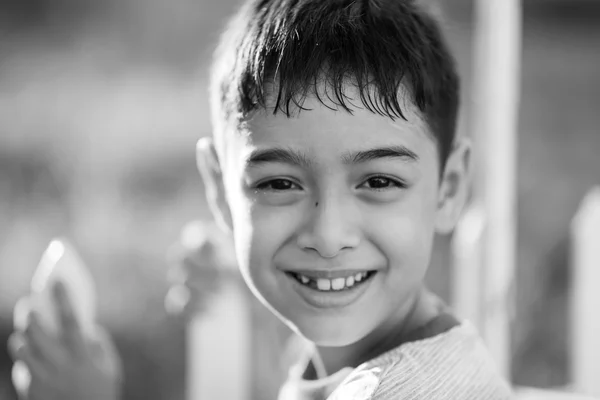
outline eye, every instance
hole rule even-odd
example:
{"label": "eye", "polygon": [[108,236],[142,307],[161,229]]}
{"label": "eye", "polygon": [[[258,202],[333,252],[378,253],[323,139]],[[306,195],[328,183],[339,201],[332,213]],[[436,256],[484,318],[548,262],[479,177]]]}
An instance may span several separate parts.
{"label": "eye", "polygon": [[367,179],[363,185],[372,190],[380,191],[395,188],[406,188],[406,184],[398,180],[383,176],[374,176]]}
{"label": "eye", "polygon": [[301,189],[298,185],[290,180],[286,179],[278,178],[279,179],[274,179],[267,181],[261,183],[256,186],[257,189],[265,191],[285,191]]}

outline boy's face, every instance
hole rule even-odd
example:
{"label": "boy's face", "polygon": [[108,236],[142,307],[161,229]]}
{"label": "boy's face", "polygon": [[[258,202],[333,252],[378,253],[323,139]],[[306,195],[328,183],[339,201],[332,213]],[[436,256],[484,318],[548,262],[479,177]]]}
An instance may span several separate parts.
{"label": "boy's face", "polygon": [[[396,315],[421,285],[430,260],[435,231],[448,231],[454,224],[464,197],[467,151],[451,157],[441,182],[437,148],[426,124],[407,100],[404,112],[409,121],[393,121],[356,106],[353,116],[345,111],[332,111],[310,96],[302,106],[309,109],[290,119],[281,113],[261,112],[248,121],[243,131],[229,137],[222,165],[204,176],[208,186],[216,188],[216,197],[211,196],[214,210],[230,224],[233,231],[239,265],[246,280],[255,294],[288,325],[320,346],[343,346],[356,342]],[[218,184],[221,172],[224,186]]]}

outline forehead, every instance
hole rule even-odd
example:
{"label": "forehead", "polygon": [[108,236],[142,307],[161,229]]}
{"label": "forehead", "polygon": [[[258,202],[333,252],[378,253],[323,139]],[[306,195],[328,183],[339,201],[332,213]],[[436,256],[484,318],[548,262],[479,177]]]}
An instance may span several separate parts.
{"label": "forehead", "polygon": [[405,119],[400,118],[393,120],[386,116],[381,116],[366,109],[360,101],[360,93],[350,88],[347,94],[352,101],[350,106],[352,114],[336,105],[325,97],[308,96],[302,104],[302,110],[296,108],[289,117],[280,111],[274,114],[273,104],[259,111],[241,125],[239,130],[233,139],[236,143],[236,147],[246,153],[258,148],[283,147],[302,149],[316,158],[332,159],[345,152],[380,146],[401,145],[420,155],[430,154],[436,156],[436,143],[427,123],[420,112],[407,96],[403,96],[402,109]]}

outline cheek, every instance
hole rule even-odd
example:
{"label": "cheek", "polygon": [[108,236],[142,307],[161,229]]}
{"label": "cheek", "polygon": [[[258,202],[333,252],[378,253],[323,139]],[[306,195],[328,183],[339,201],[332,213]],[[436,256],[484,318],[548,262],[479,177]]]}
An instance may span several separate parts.
{"label": "cheek", "polygon": [[251,210],[250,215],[250,219],[253,229],[251,243],[252,251],[250,255],[254,265],[262,265],[269,263],[277,249],[281,245],[280,241],[284,233],[285,222],[278,213],[270,212],[265,212],[265,209],[259,205],[255,205]]}
{"label": "cheek", "polygon": [[277,253],[293,235],[295,216],[280,209],[266,208],[255,203],[244,203],[246,213],[242,214],[234,226],[237,256],[240,270],[246,282],[257,298],[274,311],[278,312],[280,306],[286,302],[279,289],[280,284],[278,277],[279,272],[275,269],[273,262],[274,258]]}
{"label": "cheek", "polygon": [[415,190],[401,202],[390,206],[388,210],[382,209],[377,211],[378,215],[373,221],[371,229],[376,229],[376,243],[381,243],[381,249],[387,256],[392,265],[400,265],[408,269],[426,269],[429,261],[435,229],[436,204],[435,193],[431,188],[425,187],[419,191]]}
{"label": "cheek", "polygon": [[230,211],[236,255],[242,274],[247,275],[254,232],[252,217],[253,204],[237,190],[232,190],[228,192],[228,204]]}
{"label": "cheek", "polygon": [[286,238],[290,236],[289,232],[293,227],[294,216],[290,214],[289,208],[264,207],[247,196],[239,196],[234,205],[232,215],[237,256],[242,272],[247,274],[251,279],[255,280],[268,273],[274,255],[283,244]]}

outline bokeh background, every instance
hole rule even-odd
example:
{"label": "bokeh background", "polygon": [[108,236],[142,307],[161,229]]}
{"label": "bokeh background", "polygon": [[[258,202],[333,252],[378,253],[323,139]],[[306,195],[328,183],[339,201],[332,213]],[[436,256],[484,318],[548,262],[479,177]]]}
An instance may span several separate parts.
{"label": "bokeh background", "polygon": [[[126,376],[124,399],[183,399],[185,391],[185,321],[165,314],[163,300],[167,290],[165,253],[187,220],[208,218],[202,187],[195,170],[194,146],[197,139],[210,133],[206,87],[207,69],[215,39],[238,1],[178,0],[1,0],[0,5],[0,342],[4,344],[12,328],[12,309],[17,299],[28,292],[30,277],[50,239],[60,234],[71,238],[92,270],[100,295],[100,320],[113,334],[124,361]],[[515,383],[543,387],[559,386],[568,383],[568,225],[586,191],[600,182],[600,2],[593,0],[524,0],[522,95],[520,110],[518,168],[518,239],[517,316],[514,328],[513,377]],[[449,40],[456,53],[464,85],[463,130],[468,130],[472,68],[473,3],[469,0],[442,1]],[[449,237],[439,238],[428,282],[445,298],[449,299]],[[11,364],[3,344],[0,348],[0,399],[16,398],[10,382]],[[267,364],[274,354],[267,355],[256,363]],[[254,397],[265,400],[266,390]]]}

